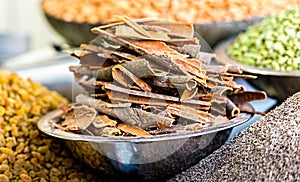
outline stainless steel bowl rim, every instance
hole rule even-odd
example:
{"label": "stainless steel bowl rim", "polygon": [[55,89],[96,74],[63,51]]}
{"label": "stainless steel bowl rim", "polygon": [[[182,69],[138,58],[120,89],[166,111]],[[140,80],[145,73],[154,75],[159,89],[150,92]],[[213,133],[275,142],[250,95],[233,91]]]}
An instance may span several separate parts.
{"label": "stainless steel bowl rim", "polygon": [[229,47],[230,47],[235,40],[237,36],[233,36],[233,37],[228,38],[223,41],[222,41],[216,45],[215,49],[214,49],[217,56],[217,61],[223,64],[228,64],[240,66],[245,72],[247,72],[259,75],[276,76],[295,77],[300,77],[300,71],[295,70],[291,71],[278,71],[270,69],[262,68],[260,68],[244,64],[241,63],[228,56],[227,52]]}
{"label": "stainless steel bowl rim", "polygon": [[[51,136],[62,139],[69,140],[78,141],[95,142],[99,143],[116,142],[127,142],[136,143],[153,142],[158,141],[173,140],[186,138],[199,136],[218,132],[219,131],[232,128],[238,125],[242,124],[252,118],[254,114],[246,113],[241,113],[236,117],[231,119],[225,123],[216,125],[217,126],[204,127],[196,131],[190,131],[179,133],[174,133],[159,135],[150,136],[142,137],[132,137],[110,136],[106,137],[102,136],[91,136],[72,133],[61,130],[62,129],[53,128],[50,122],[50,120],[54,121],[54,119],[60,117],[63,111],[59,109],[48,113],[39,120],[37,124],[39,130]],[[253,107],[249,104],[242,106],[249,110],[253,110]]]}

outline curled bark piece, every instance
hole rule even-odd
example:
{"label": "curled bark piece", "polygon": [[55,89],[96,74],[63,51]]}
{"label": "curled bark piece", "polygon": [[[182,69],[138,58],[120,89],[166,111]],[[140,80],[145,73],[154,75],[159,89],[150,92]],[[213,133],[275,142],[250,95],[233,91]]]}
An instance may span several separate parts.
{"label": "curled bark piece", "polygon": [[214,118],[212,115],[207,112],[198,110],[195,109],[184,105],[172,104],[168,106],[166,111],[173,115],[177,116],[200,123],[206,124],[212,122]]}
{"label": "curled bark piece", "polygon": [[162,76],[155,76],[148,78],[148,82],[151,84],[155,86],[161,87],[172,88],[181,88],[189,90],[195,89],[197,87],[197,83],[192,76],[170,76],[164,75]]}
{"label": "curled bark piece", "polygon": [[[149,97],[140,96],[132,95],[128,95],[127,93],[115,92],[112,93],[112,91],[108,90],[107,89],[106,93],[110,100],[113,101],[129,102],[132,103],[143,105],[156,106],[160,106],[165,107],[171,104],[177,103],[178,104],[179,102],[172,101],[168,101],[161,99],[157,99]],[[208,106],[199,105],[193,104],[185,104],[192,108],[196,108],[203,111],[207,111],[211,108]]]}
{"label": "curled bark piece", "polygon": [[139,59],[139,60],[127,62],[121,64],[121,65],[135,75],[139,78],[143,78],[143,77],[155,75],[155,73],[153,69],[151,68],[150,64],[147,60],[143,59]]}
{"label": "curled bark piece", "polygon": [[212,88],[210,93],[214,95],[222,95],[227,91],[232,91],[233,89],[229,87],[223,86],[216,86]]}
{"label": "curled bark piece", "polygon": [[229,99],[227,99],[226,108],[226,114],[228,118],[232,118],[238,116],[240,113],[240,109]]}
{"label": "curled bark piece", "polygon": [[119,83],[128,88],[130,88],[133,84],[134,83],[140,88],[145,91],[150,92],[151,92],[151,86],[150,86],[145,82],[136,76],[124,67],[120,65],[117,65],[113,67],[112,71],[112,75],[115,81],[119,82]]}
{"label": "curled bark piece", "polygon": [[112,51],[101,46],[92,44],[82,44],[81,43],[80,48],[87,51],[98,53],[101,53],[107,57],[109,57],[109,56]]}
{"label": "curled bark piece", "polygon": [[[168,101],[180,102],[180,98],[172,96],[159,94],[148,92],[144,92],[133,90],[122,88],[112,84],[107,84],[109,85],[105,85],[105,89],[112,90],[110,91],[125,93],[125,94],[139,96],[146,97],[150,98],[163,100]],[[201,106],[208,106],[208,108],[211,104],[212,103],[198,100],[186,100],[188,101],[184,101],[181,103],[193,104]]]}
{"label": "curled bark piece", "polygon": [[170,30],[170,31],[168,34],[171,36],[173,36],[185,38],[193,38],[194,34],[194,29],[192,24],[187,24],[174,22],[168,21],[155,21],[151,22],[143,23],[148,25],[155,26],[162,27],[162,28]]}
{"label": "curled bark piece", "polygon": [[121,19],[127,24],[139,33],[144,36],[151,38],[151,34],[141,27],[137,22],[133,21],[129,18],[125,16],[119,16],[120,20]]}
{"label": "curled bark piece", "polygon": [[152,35],[149,34],[149,36],[146,36],[133,29],[132,27],[129,27],[125,25],[120,25],[115,27],[115,32],[114,34],[119,37],[125,38],[138,39],[143,39],[150,38],[148,37]]}
{"label": "curled bark piece", "polygon": [[99,128],[105,127],[108,126],[113,127],[117,125],[117,121],[111,119],[106,115],[100,115],[96,117],[92,123],[94,127]]}
{"label": "curled bark piece", "polygon": [[127,53],[117,52],[119,51],[115,51],[111,52],[111,57],[116,61],[119,63],[122,63],[126,61],[136,61],[140,59],[140,58],[134,55]]}
{"label": "curled bark piece", "polygon": [[72,131],[83,130],[87,128],[94,120],[98,114],[96,110],[92,107],[84,106],[86,105],[83,105],[79,106],[74,106],[72,107],[72,111],[68,114],[66,118],[61,125],[62,126],[64,130]]}
{"label": "curled bark piece", "polygon": [[92,71],[89,67],[85,66],[70,66],[69,69],[72,73],[73,71],[75,81],[79,81],[80,80],[85,76],[89,77],[86,79],[88,79],[92,78],[95,74],[96,73]]}
{"label": "curled bark piece", "polygon": [[169,47],[164,43],[159,41],[135,41],[131,43],[146,50],[151,54],[155,54],[159,56],[165,56],[165,60],[164,58],[163,61],[174,62],[181,68],[185,71],[202,79],[206,79],[205,71],[201,69],[201,62],[195,59],[188,59],[178,52],[174,50]]}
{"label": "curled bark piece", "polygon": [[228,69],[226,66],[220,65],[211,65],[203,64],[202,67],[202,69],[206,70],[207,73],[213,73],[217,74],[226,73]]}
{"label": "curled bark piece", "polygon": [[[114,66],[110,66],[105,68],[97,69],[93,70],[86,66],[70,66],[70,71],[72,71],[76,76],[76,81],[80,80],[83,76],[87,76],[90,78],[94,77],[95,78],[99,81],[113,81],[112,71],[113,67]],[[154,72],[147,61],[143,59],[140,59],[140,60],[125,62],[121,64],[123,67],[127,69],[138,77],[141,78],[147,76],[151,76],[156,74]]]}
{"label": "curled bark piece", "polygon": [[[120,25],[115,27],[115,35],[119,37],[132,39],[147,40],[160,40],[165,41],[170,39],[168,35],[166,33],[160,32],[150,31],[146,31],[149,33],[150,37],[145,36],[140,34],[134,30],[134,29],[124,25]],[[143,26],[142,27],[143,29]]]}
{"label": "curled bark piece", "polygon": [[81,57],[86,55],[89,54],[93,53],[93,52],[85,50],[71,50],[67,52],[72,56],[73,56],[77,58],[81,58]]}
{"label": "curled bark piece", "polygon": [[243,73],[241,66],[233,65],[227,65],[228,71],[228,72],[232,73],[241,74]]}
{"label": "curled bark piece", "polygon": [[253,75],[242,74],[230,73],[223,73],[223,75],[237,78],[253,79],[255,79],[257,78],[257,76]]}
{"label": "curled bark piece", "polygon": [[187,38],[179,39],[173,38],[175,39],[171,39],[167,41],[165,41],[168,45],[172,46],[181,47],[187,44],[198,45],[199,45],[199,40],[196,38]]}
{"label": "curled bark piece", "polygon": [[161,116],[148,112],[145,111],[141,109],[130,107],[124,107],[120,108],[120,107],[111,108],[107,107],[108,103],[105,102],[100,100],[97,100],[88,96],[81,94],[76,97],[76,103],[88,105],[88,106],[93,107],[99,112],[106,114],[115,118],[117,118],[124,122],[126,124],[139,127],[143,129],[149,128],[150,127],[154,127],[159,123],[163,123],[167,126],[171,126],[172,124],[175,120],[171,118]]}
{"label": "curled bark piece", "polygon": [[[140,59],[140,60],[125,62],[120,65],[122,66],[134,74],[139,78],[141,78],[145,76],[154,75],[154,71],[151,68],[149,64],[150,63],[143,59]],[[113,79],[112,70],[114,66],[111,66],[109,67],[98,70],[94,70],[93,75],[97,75],[94,77],[98,80],[107,81],[113,81]],[[89,73],[88,71],[87,73]]]}
{"label": "curled bark piece", "polygon": [[120,123],[122,124],[118,124],[117,127],[117,128],[126,133],[128,133],[135,136],[148,136],[152,135],[150,134],[146,131],[140,128],[124,124]]}
{"label": "curled bark piece", "polygon": [[236,103],[239,106],[241,106],[246,103],[256,100],[263,100],[267,98],[267,96],[265,92],[261,91],[244,91],[242,92],[235,93],[228,95],[228,96],[232,102]]}
{"label": "curled bark piece", "polygon": [[94,91],[97,90],[101,90],[104,85],[112,83],[112,82],[96,81],[81,81],[77,83],[79,83],[79,85],[80,85],[85,88],[85,89]]}
{"label": "curled bark piece", "polygon": [[153,25],[141,24],[141,27],[147,31],[150,32],[148,31],[156,32],[165,33],[169,33],[170,31],[169,29],[158,26]]}
{"label": "curled bark piece", "polygon": [[176,46],[178,45],[174,46],[170,45],[169,47],[179,52],[179,53],[189,55],[189,57],[194,58],[198,60],[199,60],[200,56],[200,50],[201,46],[200,45],[190,44],[186,44],[182,46]]}
{"label": "curled bark piece", "polygon": [[191,90],[184,90],[180,98],[181,101],[191,100],[192,99],[196,96],[198,92],[198,88],[196,87],[195,89]]}

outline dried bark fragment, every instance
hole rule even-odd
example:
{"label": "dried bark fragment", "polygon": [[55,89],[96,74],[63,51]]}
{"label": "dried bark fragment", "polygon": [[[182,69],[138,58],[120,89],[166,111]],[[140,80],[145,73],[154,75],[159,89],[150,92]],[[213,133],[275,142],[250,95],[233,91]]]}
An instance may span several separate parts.
{"label": "dried bark fragment", "polygon": [[228,118],[232,118],[238,116],[240,113],[240,109],[229,99],[227,99],[226,108],[226,114]]}
{"label": "dried bark fragment", "polygon": [[[121,92],[130,95],[140,96],[148,98],[158,99],[167,101],[180,102],[181,102],[179,97],[177,97],[166,95],[158,94],[150,92],[143,92],[135,90],[126,89],[112,84],[107,84],[109,85],[105,85],[105,88],[112,91],[117,92]],[[198,100],[188,100],[186,101],[182,101],[182,103],[193,104],[201,106],[208,106],[208,108],[211,104],[212,103]]]}
{"label": "dried bark fragment", "polygon": [[98,114],[96,110],[92,107],[89,107],[85,105],[81,105],[83,106],[73,106],[70,114],[67,114],[66,118],[61,124],[63,130],[70,131],[74,131],[83,130],[87,128],[94,120],[95,118]]}
{"label": "dried bark fragment", "polygon": [[198,88],[196,87],[195,89],[191,90],[184,90],[180,98],[181,101],[185,101],[193,99],[197,94],[198,92]]}
{"label": "dried bark fragment", "polygon": [[181,117],[186,119],[195,121],[196,122],[205,124],[213,122],[214,116],[207,112],[195,109],[184,105],[172,104],[168,106],[166,111],[173,115]]}
{"label": "dried bark fragment", "polygon": [[94,119],[92,123],[94,127],[98,128],[107,127],[105,126],[115,127],[117,125],[117,121],[111,119],[106,115],[100,115],[98,116]]}
{"label": "dried bark fragment", "polygon": [[195,81],[194,77],[190,76],[171,76],[163,75],[161,76],[155,76],[147,78],[148,83],[155,86],[169,88],[180,88],[190,90],[194,89],[198,86],[196,81]]}
{"label": "dried bark fragment", "polygon": [[265,92],[261,91],[245,91],[241,92],[235,93],[229,95],[230,100],[240,106],[246,103],[256,100],[263,100],[267,98],[267,96]]}
{"label": "dried bark fragment", "polygon": [[117,65],[113,67],[112,71],[112,75],[115,81],[119,82],[122,85],[128,88],[132,88],[131,87],[134,83],[140,88],[144,91],[149,92],[151,92],[152,87],[145,82],[132,73],[124,67],[120,65]]}
{"label": "dried bark fragment", "polygon": [[128,133],[135,136],[149,136],[152,134],[150,134],[144,130],[140,129],[140,128],[124,124],[118,124],[117,128],[126,133]]}
{"label": "dried bark fragment", "polygon": [[138,108],[128,107],[118,107],[110,108],[106,106],[110,104],[103,101],[95,99],[85,95],[81,94],[76,97],[76,103],[84,104],[94,108],[99,112],[103,113],[118,119],[122,121],[126,124],[139,127],[143,129],[149,128],[150,127],[154,127],[159,123],[163,123],[167,126],[171,126],[175,119],[171,118],[165,117],[148,112]]}

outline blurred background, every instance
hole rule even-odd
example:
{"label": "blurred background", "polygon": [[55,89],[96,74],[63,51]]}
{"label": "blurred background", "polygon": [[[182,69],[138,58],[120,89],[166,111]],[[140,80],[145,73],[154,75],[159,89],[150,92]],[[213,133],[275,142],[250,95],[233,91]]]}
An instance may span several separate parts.
{"label": "blurred background", "polygon": [[28,1],[20,0],[0,0],[0,34],[3,35],[21,34],[23,36],[27,36],[29,41],[28,45],[28,49],[36,49],[45,46],[49,45],[49,43],[62,41],[61,40],[60,36],[55,33],[45,19],[41,7],[41,0],[32,0]]}

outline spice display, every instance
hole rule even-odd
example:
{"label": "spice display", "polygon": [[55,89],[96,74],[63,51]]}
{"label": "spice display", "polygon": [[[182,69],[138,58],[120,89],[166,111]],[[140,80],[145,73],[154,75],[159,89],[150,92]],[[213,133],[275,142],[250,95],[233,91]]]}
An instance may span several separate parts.
{"label": "spice display", "polygon": [[36,123],[44,114],[59,107],[66,105],[68,101],[56,92],[49,90],[38,83],[34,83],[29,79],[24,79],[13,73],[4,70],[0,70],[0,182],[17,181],[27,181],[25,182],[36,181],[42,182],[51,181],[96,181],[97,178],[92,173],[85,170],[81,163],[77,162],[69,151],[61,141],[54,139],[42,134],[37,128]]}
{"label": "spice display", "polygon": [[300,130],[300,93],[296,93],[285,101],[279,106],[272,110],[266,115],[247,128],[232,140],[218,149],[206,158],[202,160],[195,166],[177,175],[173,178],[168,180],[169,182],[174,181],[300,181],[300,142],[299,138]]}
{"label": "spice display", "polygon": [[87,90],[88,94],[83,93],[78,95],[75,102],[65,111],[66,115],[58,125],[53,125],[66,131],[83,132],[94,135],[145,136],[198,130],[203,127],[213,126],[226,121],[240,114],[243,109],[242,105],[253,100],[266,99],[266,94],[261,91],[246,91],[244,87],[234,82],[234,77],[255,78],[251,75],[242,74],[240,67],[216,65],[210,64],[214,54],[200,52],[199,40],[195,38],[192,24],[185,24],[158,19],[146,19],[132,20],[126,17],[119,17],[122,21],[93,28],[92,31],[99,36],[88,45],[84,44],[81,45],[82,50],[73,50],[72,55],[80,59],[80,65],[70,67],[77,81]]}
{"label": "spice display", "polygon": [[249,65],[262,68],[266,68],[281,71],[300,70],[300,7],[295,9],[287,10],[278,14],[269,17],[264,20],[256,25],[252,26],[244,33],[240,34],[237,38],[229,48],[228,51],[228,55],[232,58],[239,62]]}
{"label": "spice display", "polygon": [[115,0],[53,0],[42,0],[42,8],[47,14],[66,21],[71,21],[81,23],[89,23],[91,24],[106,23],[117,15],[126,15],[132,18],[141,18],[154,17],[191,23],[207,23],[225,21],[242,20],[268,16],[281,11],[285,9],[294,7],[300,5],[300,0],[242,0],[225,0],[221,1],[217,0],[162,0],[158,1],[154,0],[141,1],[131,0],[118,0],[117,4]]}

